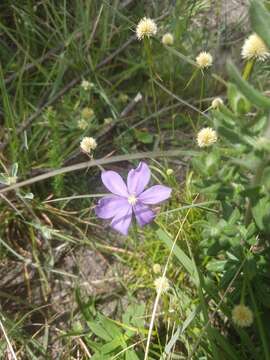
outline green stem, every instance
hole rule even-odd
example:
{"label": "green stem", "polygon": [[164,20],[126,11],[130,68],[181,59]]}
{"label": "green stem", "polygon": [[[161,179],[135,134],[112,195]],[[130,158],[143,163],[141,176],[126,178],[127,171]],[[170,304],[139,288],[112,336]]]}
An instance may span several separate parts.
{"label": "green stem", "polygon": [[199,68],[196,68],[194,72],[192,74],[189,80],[184,88],[184,90],[188,88],[197,75],[199,70]]}
{"label": "green stem", "polygon": [[250,59],[252,60],[248,60],[245,66],[242,77],[244,80],[248,80],[250,76],[255,62],[254,59]]}
{"label": "green stem", "polygon": [[262,341],[263,348],[265,357],[263,358],[266,360],[270,360],[270,354],[268,346],[268,343],[263,326],[257,305],[253,292],[252,288],[248,282],[248,286],[249,292],[252,302],[254,308],[255,316],[257,324],[259,331],[260,336]]}
{"label": "green stem", "polygon": [[205,77],[204,73],[202,73],[201,80],[200,98],[199,103],[199,108],[201,112],[202,109],[202,102],[204,95],[205,82],[204,75]]}
{"label": "green stem", "polygon": [[[154,101],[154,107],[155,113],[158,113],[157,108],[157,102],[154,84],[154,80],[153,61],[152,54],[150,44],[150,39],[145,39],[144,41],[144,45],[146,53],[147,60],[150,74],[151,87],[153,99]],[[159,117],[157,114],[156,121],[157,130],[158,132],[160,140],[161,138],[161,133],[160,128]]]}
{"label": "green stem", "polygon": [[135,246],[135,248],[136,250],[139,242],[138,230],[136,221],[133,222],[133,226],[132,229],[133,227],[133,231]]}
{"label": "green stem", "polygon": [[240,303],[243,304],[245,303],[244,299],[245,299],[246,283],[246,279],[244,277],[243,281],[241,293],[241,296]]}

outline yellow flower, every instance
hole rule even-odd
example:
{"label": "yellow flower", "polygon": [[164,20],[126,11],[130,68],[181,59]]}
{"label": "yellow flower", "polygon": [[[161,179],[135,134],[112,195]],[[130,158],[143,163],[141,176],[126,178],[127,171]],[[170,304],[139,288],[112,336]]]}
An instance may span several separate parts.
{"label": "yellow flower", "polygon": [[92,137],[84,137],[81,142],[80,145],[81,150],[84,152],[89,154],[92,151],[90,150],[94,150],[97,146],[96,140]]}
{"label": "yellow flower", "polygon": [[211,104],[211,107],[214,109],[218,109],[222,104],[223,106],[223,100],[219,97],[218,97],[214,99],[213,100]]}
{"label": "yellow flower", "polygon": [[79,120],[78,121],[78,127],[79,129],[84,130],[88,127],[88,123],[87,122],[85,119],[81,119]]}
{"label": "yellow flower", "polygon": [[145,17],[144,18],[140,20],[136,28],[136,33],[138,40],[141,40],[145,38],[145,37],[149,37],[148,38],[156,34],[157,32],[157,27],[156,23],[152,19]]}
{"label": "yellow flower", "polygon": [[216,131],[209,127],[208,127],[200,130],[197,136],[197,142],[199,147],[207,147],[213,144],[217,141],[217,135]]}
{"label": "yellow flower", "polygon": [[253,314],[250,308],[247,306],[240,304],[234,307],[232,311],[232,319],[234,323],[240,327],[249,327],[253,322]]}
{"label": "yellow flower", "polygon": [[161,268],[160,264],[157,263],[153,265],[153,271],[156,275],[157,274],[161,272]]}
{"label": "yellow flower", "polygon": [[242,47],[242,49],[241,54],[243,59],[248,60],[257,59],[255,60],[263,61],[270,57],[270,54],[263,40],[255,33],[249,36],[245,41]]}
{"label": "yellow flower", "polygon": [[211,54],[207,52],[202,52],[196,57],[196,61],[197,65],[200,69],[204,69],[209,67],[212,66],[213,62],[213,58]]}
{"label": "yellow flower", "polygon": [[165,45],[173,45],[174,41],[174,38],[172,34],[171,33],[167,33],[163,35],[162,39],[162,43]]}
{"label": "yellow flower", "polygon": [[160,291],[161,294],[166,293],[169,289],[170,287],[168,279],[165,277],[161,277],[157,278],[154,282],[155,288],[156,288],[156,292]]}
{"label": "yellow flower", "polygon": [[81,113],[82,117],[82,118],[86,119],[90,119],[94,114],[94,112],[92,108],[86,107],[84,108],[83,108]]}

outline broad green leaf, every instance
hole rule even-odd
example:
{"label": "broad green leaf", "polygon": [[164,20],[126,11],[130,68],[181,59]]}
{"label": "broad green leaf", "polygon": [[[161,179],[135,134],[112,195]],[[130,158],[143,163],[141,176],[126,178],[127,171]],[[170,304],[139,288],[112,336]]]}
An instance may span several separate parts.
{"label": "broad green leaf", "polygon": [[243,141],[242,137],[235,131],[230,129],[227,127],[223,126],[219,126],[218,129],[218,133],[223,136],[232,143],[242,143]]}
{"label": "broad green leaf", "polygon": [[270,109],[270,98],[263,95],[246,81],[242,79],[242,78],[239,72],[236,67],[235,67],[231,61],[230,60],[227,64],[227,70],[230,77],[232,81],[236,84],[238,88],[252,103],[258,107],[268,110]]}
{"label": "broad green leaf", "polygon": [[102,339],[106,341],[111,341],[112,339],[113,334],[108,334],[108,332],[104,329],[102,325],[99,324],[95,321],[88,321],[87,324],[91,331],[97,336]]}
{"label": "broad green leaf", "polygon": [[104,354],[108,354],[113,352],[117,349],[122,349],[126,347],[127,347],[127,345],[125,341],[123,336],[119,336],[121,337],[114,337],[112,341],[108,342],[101,347],[101,352]]}
{"label": "broad green leaf", "polygon": [[267,197],[263,197],[265,198],[260,199],[257,203],[252,209],[252,213],[255,220],[256,224],[261,231],[265,232],[270,233],[270,201]]}
{"label": "broad green leaf", "polygon": [[227,264],[227,260],[212,260],[212,261],[208,263],[206,267],[208,271],[213,272],[219,272],[217,273],[224,271],[225,265]]}
{"label": "broad green leaf", "polygon": [[270,14],[269,12],[263,4],[262,0],[251,0],[250,5],[250,11],[249,11],[252,28],[264,41],[270,49]]}
{"label": "broad green leaf", "polygon": [[136,354],[133,350],[128,349],[125,353],[125,359],[128,360],[139,360],[138,356]]}

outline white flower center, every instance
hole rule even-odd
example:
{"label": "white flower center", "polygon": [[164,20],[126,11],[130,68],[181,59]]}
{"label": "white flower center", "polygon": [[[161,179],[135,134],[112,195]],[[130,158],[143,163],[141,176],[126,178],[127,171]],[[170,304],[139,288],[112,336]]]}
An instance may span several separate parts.
{"label": "white flower center", "polygon": [[136,199],[135,195],[131,195],[128,197],[128,201],[130,205],[135,205],[137,201],[137,197]]}

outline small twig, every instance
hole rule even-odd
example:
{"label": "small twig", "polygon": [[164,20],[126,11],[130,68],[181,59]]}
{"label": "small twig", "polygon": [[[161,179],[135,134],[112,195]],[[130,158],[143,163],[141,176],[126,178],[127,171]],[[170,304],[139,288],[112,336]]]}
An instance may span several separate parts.
{"label": "small twig", "polygon": [[209,116],[195,107],[193,105],[182,99],[173,93],[159,82],[157,80],[153,79],[154,83],[157,85],[168,94],[177,100],[184,105],[190,108],[194,111],[205,117],[209,119]]}

